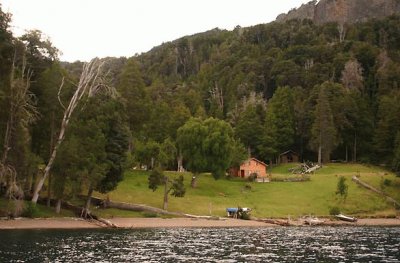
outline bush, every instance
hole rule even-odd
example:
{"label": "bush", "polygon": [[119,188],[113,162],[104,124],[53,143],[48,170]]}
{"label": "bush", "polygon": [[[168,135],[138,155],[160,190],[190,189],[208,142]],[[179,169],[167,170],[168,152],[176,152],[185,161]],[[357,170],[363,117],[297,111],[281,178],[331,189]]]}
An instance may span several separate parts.
{"label": "bush", "polygon": [[339,207],[335,206],[333,208],[332,206],[329,210],[329,214],[332,215],[336,215],[340,214],[340,210]]}
{"label": "bush", "polygon": [[145,218],[154,218],[158,217],[158,214],[153,212],[144,212],[143,215]]}
{"label": "bush", "polygon": [[250,220],[250,215],[247,213],[242,213],[240,219],[246,220]]}
{"label": "bush", "polygon": [[247,177],[248,181],[253,182],[256,180],[257,176],[257,174],[255,173],[251,173],[253,174],[250,174],[248,178]]}
{"label": "bush", "polygon": [[390,186],[392,183],[393,182],[389,179],[384,179],[383,184],[386,186]]}
{"label": "bush", "polygon": [[37,216],[38,212],[38,210],[35,204],[31,202],[28,202],[25,206],[25,207],[22,213],[22,216],[25,217],[33,218]]}
{"label": "bush", "polygon": [[250,184],[246,183],[244,187],[244,190],[248,190],[248,191],[252,190],[252,186]]}
{"label": "bush", "polygon": [[336,194],[341,196],[345,200],[347,198],[348,192],[348,186],[346,182],[346,178],[344,176],[340,176],[339,179],[337,186],[337,189]]}

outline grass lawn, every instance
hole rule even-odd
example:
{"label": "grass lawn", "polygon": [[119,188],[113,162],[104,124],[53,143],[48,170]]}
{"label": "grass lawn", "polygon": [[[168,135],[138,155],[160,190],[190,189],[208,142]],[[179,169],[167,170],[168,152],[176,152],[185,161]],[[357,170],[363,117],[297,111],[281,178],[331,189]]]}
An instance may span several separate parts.
{"label": "grass lawn", "polygon": [[[350,178],[354,175],[360,175],[361,179],[368,178],[372,180],[381,180],[378,174],[386,172],[378,167],[372,167],[356,164],[330,164],[325,166],[312,175],[310,181],[302,182],[286,182],[252,183],[236,178],[230,180],[226,179],[214,180],[210,174],[202,174],[198,180],[198,187],[194,189],[190,188],[191,173],[184,173],[186,189],[186,196],[182,198],[169,197],[169,210],[201,215],[209,215],[224,216],[226,207],[249,207],[253,209],[253,215],[257,217],[275,217],[298,216],[312,214],[321,216],[329,214],[329,209],[334,206],[338,206],[343,213],[362,215],[395,215],[396,210],[381,197],[356,185]],[[161,208],[163,197],[163,186],[154,192],[148,188],[148,172],[142,171],[130,171],[125,174],[125,180],[120,183],[117,189],[109,194],[110,199],[115,201],[145,204]],[[345,201],[337,197],[335,193],[339,176],[345,176],[349,186],[348,195]],[[283,176],[292,174],[287,170],[296,165],[290,164],[276,167],[271,170],[271,176]],[[393,180],[391,191],[399,190],[400,186]],[[177,173],[169,172],[170,177],[177,176]],[[109,215],[120,215],[115,211],[111,211]],[[140,213],[135,213],[134,216],[147,216]],[[396,179],[393,174],[388,174],[392,179]],[[105,197],[104,195],[96,194],[98,196]]]}

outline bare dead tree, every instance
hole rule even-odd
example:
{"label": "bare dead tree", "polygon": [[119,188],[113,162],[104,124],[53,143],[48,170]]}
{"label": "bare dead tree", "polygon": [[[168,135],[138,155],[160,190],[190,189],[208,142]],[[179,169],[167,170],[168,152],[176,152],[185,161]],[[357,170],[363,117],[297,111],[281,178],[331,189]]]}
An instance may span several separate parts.
{"label": "bare dead tree", "polygon": [[38,117],[38,112],[35,106],[35,97],[30,91],[30,84],[32,75],[32,71],[26,69],[26,59],[23,55],[22,62],[22,67],[18,76],[16,76],[17,66],[16,67],[17,53],[15,50],[10,75],[9,112],[4,138],[3,150],[0,162],[0,184],[7,187],[6,195],[13,199],[16,196],[21,196],[22,189],[17,184],[17,174],[15,169],[8,161],[8,155],[10,150],[12,149],[11,142],[17,128],[20,127],[27,129],[30,123],[34,122]]}
{"label": "bare dead tree", "polygon": [[218,107],[221,111],[222,113],[224,106],[224,101],[223,90],[220,88],[219,87],[217,82],[215,82],[214,85],[214,87],[210,87],[209,93],[210,93],[211,100],[213,100],[217,103]]}
{"label": "bare dead tree", "polygon": [[339,40],[340,43],[344,42],[346,35],[346,29],[344,23],[345,22],[339,22],[338,26]]}
{"label": "bare dead tree", "polygon": [[[39,197],[39,193],[41,190],[45,181],[49,174],[57,154],[58,149],[62,143],[65,137],[65,133],[71,119],[72,115],[79,104],[88,98],[95,96],[100,93],[103,92],[114,94],[115,90],[107,85],[106,84],[106,74],[104,74],[103,69],[104,62],[96,58],[88,63],[85,63],[80,78],[79,82],[76,86],[76,89],[66,108],[64,106],[64,115],[61,124],[59,134],[52,151],[50,158],[38,183],[35,188],[35,190],[31,202],[36,203]],[[64,81],[61,82],[60,89],[63,87]]]}
{"label": "bare dead tree", "polygon": [[362,67],[359,62],[355,59],[354,59],[347,62],[342,73],[341,81],[345,88],[349,90],[353,90],[361,92],[363,89],[364,84],[363,81],[363,72]]}

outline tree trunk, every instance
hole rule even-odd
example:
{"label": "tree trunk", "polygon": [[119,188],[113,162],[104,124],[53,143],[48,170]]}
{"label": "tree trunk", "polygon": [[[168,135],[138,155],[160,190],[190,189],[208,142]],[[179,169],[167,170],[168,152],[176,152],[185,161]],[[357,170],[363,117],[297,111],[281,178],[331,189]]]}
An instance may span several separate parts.
{"label": "tree trunk", "polygon": [[163,210],[167,210],[168,208],[168,195],[169,191],[168,186],[168,178],[165,178],[164,181],[164,195],[163,206]]}
{"label": "tree trunk", "polygon": [[49,174],[48,185],[47,201],[47,207],[50,207],[51,195],[51,188],[52,178],[51,174]]}
{"label": "tree trunk", "polygon": [[[59,133],[58,138],[55,144],[43,174],[35,188],[32,199],[33,204],[37,202],[39,195],[44,183],[48,176],[53,164],[57,154],[57,151],[64,139],[66,130],[72,115],[79,103],[85,96],[90,97],[94,96],[103,89],[105,89],[112,94],[113,90],[104,83],[104,80],[101,75],[102,71],[101,69],[104,63],[98,59],[94,59],[88,63],[84,63],[83,69],[77,88],[69,102],[67,109],[61,102],[60,97],[58,97],[59,100],[64,109],[64,114]],[[63,79],[59,89],[59,94],[64,84],[64,79]]]}
{"label": "tree trunk", "polygon": [[319,136],[319,140],[318,155],[318,163],[321,167],[322,163],[322,134],[320,130]]}
{"label": "tree trunk", "polygon": [[348,146],[346,143],[345,152],[345,160],[347,164],[348,161]]}
{"label": "tree trunk", "polygon": [[322,148],[321,143],[318,148],[318,164],[321,165],[322,165]]}
{"label": "tree trunk", "polygon": [[55,212],[58,214],[60,214],[62,201],[60,197],[58,200],[57,198],[57,202],[55,208]]}
{"label": "tree trunk", "polygon": [[46,179],[49,174],[51,168],[56,157],[57,152],[58,148],[61,144],[64,138],[64,134],[66,126],[67,125],[63,125],[63,127],[61,130],[59,138],[56,145],[53,150],[52,154],[48,163],[44,171],[44,173],[42,177],[40,179],[38,183],[35,188],[33,196],[31,201],[36,204],[39,197],[39,193],[43,186]]}
{"label": "tree trunk", "polygon": [[183,163],[183,158],[181,154],[179,154],[177,158],[177,171],[180,172],[184,172]]}
{"label": "tree trunk", "polygon": [[353,156],[353,162],[356,163],[357,161],[357,135],[355,131],[354,136],[354,141]]}
{"label": "tree trunk", "polygon": [[194,173],[191,180],[191,186],[192,188],[196,188],[197,186],[197,182],[199,174],[195,173]]}
{"label": "tree trunk", "polygon": [[91,197],[93,192],[93,188],[91,184],[89,187],[89,188],[86,201],[85,203],[85,207],[84,207],[81,215],[83,218],[87,218],[90,217],[90,213]]}
{"label": "tree trunk", "polygon": [[151,170],[155,169],[154,168],[155,158],[153,157],[151,157]]}

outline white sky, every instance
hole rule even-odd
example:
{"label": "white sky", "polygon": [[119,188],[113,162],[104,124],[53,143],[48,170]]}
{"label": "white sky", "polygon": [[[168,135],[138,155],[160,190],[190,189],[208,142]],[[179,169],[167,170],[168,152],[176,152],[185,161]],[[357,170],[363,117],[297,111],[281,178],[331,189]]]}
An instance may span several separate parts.
{"label": "white sky", "polygon": [[292,9],[311,0],[277,0],[273,1],[263,0],[0,0],[3,11],[13,13],[12,30],[18,36],[26,30],[39,29],[48,36],[56,47],[62,51],[61,60],[70,61],[80,60],[87,61],[94,57],[116,56],[132,56],[136,53],[145,52],[158,45],[184,36],[202,32],[218,27],[218,28],[231,30],[238,25],[244,27],[272,21],[281,13],[285,13]]}

